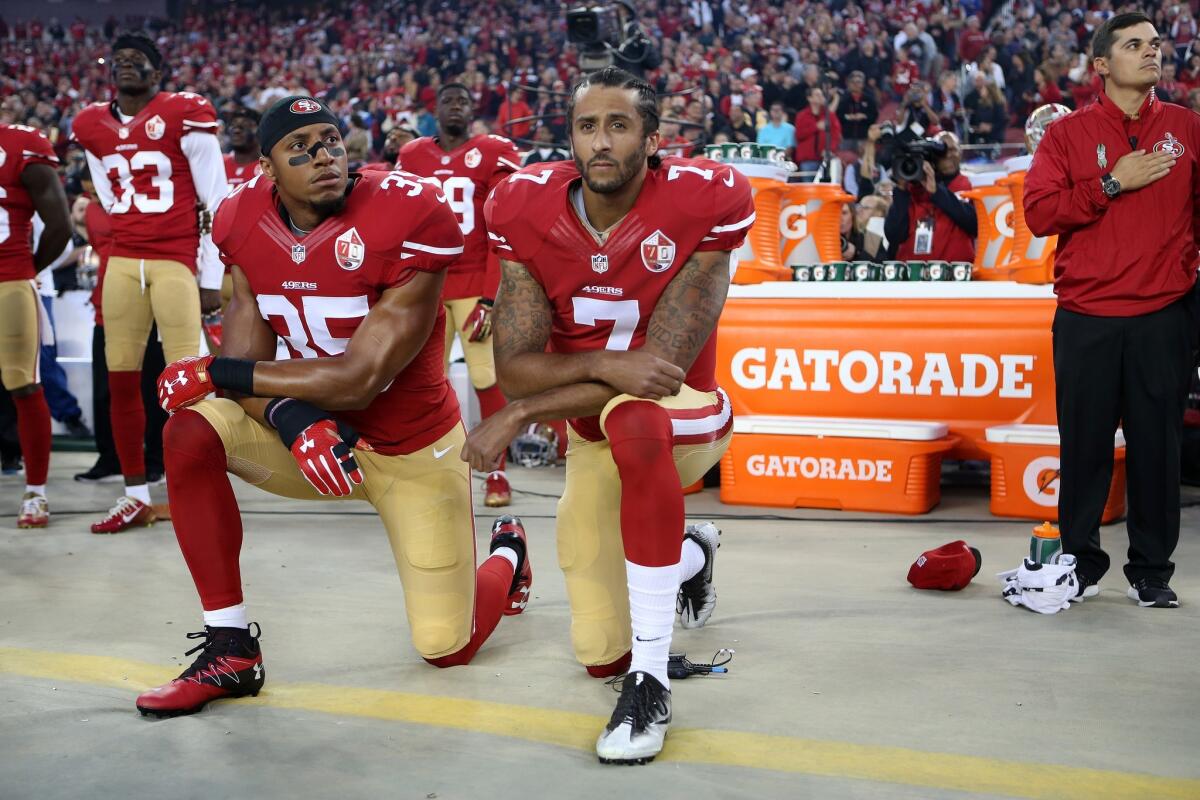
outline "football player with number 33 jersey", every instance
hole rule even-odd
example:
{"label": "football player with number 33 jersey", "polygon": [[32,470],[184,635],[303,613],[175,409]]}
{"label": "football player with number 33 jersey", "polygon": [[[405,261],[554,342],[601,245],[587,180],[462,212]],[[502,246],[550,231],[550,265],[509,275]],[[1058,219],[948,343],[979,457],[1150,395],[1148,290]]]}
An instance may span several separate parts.
{"label": "football player with number 33 jersey", "polygon": [[[369,502],[380,515],[400,574],[413,644],[423,658],[440,667],[466,664],[504,615],[523,611],[532,577],[519,521],[505,516],[493,529],[491,555],[476,572],[469,468],[456,457],[466,439],[457,403],[443,369],[440,295],[445,270],[463,250],[458,223],[437,188],[399,171],[350,175],[337,117],[312,97],[291,96],[274,103],[259,122],[263,174],[235,190],[214,219],[214,239],[233,273],[234,293],[226,318],[226,349],[222,357],[187,358],[168,365],[159,379],[159,401],[172,415],[163,434],[168,488],[176,534],[201,599],[205,629],[201,655],[179,678],[137,698],[142,713],[164,716],[192,713],[212,699],[256,694],[263,682],[261,651],[246,618],[238,563],[243,526],[227,472],[276,495],[307,500],[350,498]],[[284,339],[293,358],[275,361],[276,337]],[[216,388],[226,391],[225,399],[203,399]]]}
{"label": "football player with number 33 jersey", "polygon": [[85,150],[95,190],[111,221],[113,239],[102,290],[113,436],[125,481],[125,493],[105,518],[92,526],[92,533],[114,533],[156,521],[147,485],[143,443],[146,421],[141,392],[141,369],[148,335],[156,322],[167,361],[199,353],[201,314],[219,310],[223,268],[209,237],[199,231],[198,202],[214,214],[228,190],[217,133],[218,124],[213,106],[199,94],[161,91],[164,61],[152,40],[141,34],[120,35],[113,44],[112,75],[118,97],[111,103],[94,103],[80,112],[72,125],[72,136]]}
{"label": "football player with number 33 jersey", "polygon": [[598,757],[605,763],[643,763],[659,753],[672,714],[667,665],[675,612],[685,628],[704,625],[715,605],[712,575],[718,532],[712,524],[685,528],[682,488],[701,478],[726,449],[733,429],[729,400],[715,382],[715,329],[729,285],[732,253],[742,243],[755,218],[749,182],[730,167],[707,159],[658,158],[657,101],[651,86],[618,68],[606,68],[588,76],[573,90],[568,108],[574,161],[531,165],[496,187],[485,209],[494,246],[503,263],[495,326],[497,369],[510,405],[470,433],[464,457],[484,469],[515,433],[530,423],[566,417],[571,421],[565,487],[557,512],[558,549],[572,611],[572,640],[577,658],[596,676],[625,674],[617,707],[597,742]]}
{"label": "football player with number 33 jersey", "polygon": [[[520,168],[520,157],[513,143],[500,135],[469,135],[473,99],[464,84],[446,83],[439,88],[437,98],[438,136],[417,138],[400,149],[397,167],[438,183],[457,218],[465,240],[464,254],[449,268],[442,296],[446,310],[445,347],[446,366],[455,335],[459,336],[470,378],[478,397],[482,417],[486,419],[504,407],[505,399],[497,383],[492,344],[490,317],[499,277],[499,261],[489,250],[488,230],[484,217],[484,203],[495,185]],[[490,471],[486,483],[485,505],[506,507],[512,499],[502,459],[497,469]]]}

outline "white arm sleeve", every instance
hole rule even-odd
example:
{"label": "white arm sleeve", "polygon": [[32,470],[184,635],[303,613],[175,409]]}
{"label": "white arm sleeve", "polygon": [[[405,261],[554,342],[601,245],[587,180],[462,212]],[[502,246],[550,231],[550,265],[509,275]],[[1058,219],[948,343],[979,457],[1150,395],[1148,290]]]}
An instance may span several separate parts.
{"label": "white arm sleeve", "polygon": [[[183,136],[181,143],[184,154],[188,161],[193,182],[200,202],[214,215],[229,189],[219,143],[215,135],[198,132]],[[197,266],[200,289],[221,289],[224,268],[210,234],[204,234],[200,238]]]}
{"label": "white arm sleeve", "polygon": [[110,213],[115,200],[113,189],[106,170],[100,159],[96,158],[90,151],[85,150],[85,154],[93,184],[98,197],[106,213]]}

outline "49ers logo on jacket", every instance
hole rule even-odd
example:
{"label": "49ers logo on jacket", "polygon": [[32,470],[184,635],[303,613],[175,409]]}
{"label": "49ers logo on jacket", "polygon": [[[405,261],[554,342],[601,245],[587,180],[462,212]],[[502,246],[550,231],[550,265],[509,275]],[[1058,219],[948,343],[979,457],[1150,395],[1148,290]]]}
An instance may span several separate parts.
{"label": "49ers logo on jacket", "polygon": [[645,267],[652,272],[657,273],[662,272],[670,268],[675,258],[676,247],[674,242],[667,237],[661,230],[657,230],[641,242],[640,249],[641,256]]}
{"label": "49ers logo on jacket", "polygon": [[1177,158],[1183,155],[1185,149],[1183,145],[1171,132],[1167,132],[1165,139],[1155,143],[1153,150],[1156,152],[1166,152]]}
{"label": "49ers logo on jacket", "polygon": [[166,130],[166,122],[157,114],[145,122],[145,132],[150,139],[157,140],[161,139],[164,135]]}
{"label": "49ers logo on jacket", "polygon": [[365,246],[355,227],[352,227],[335,239],[335,259],[340,267],[349,271],[355,270],[361,266],[365,257]]}

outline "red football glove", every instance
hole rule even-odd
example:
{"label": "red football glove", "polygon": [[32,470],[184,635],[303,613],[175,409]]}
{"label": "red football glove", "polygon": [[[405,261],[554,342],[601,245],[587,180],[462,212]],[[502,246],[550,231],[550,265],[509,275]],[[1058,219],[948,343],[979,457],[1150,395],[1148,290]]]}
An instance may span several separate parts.
{"label": "red football glove", "polygon": [[481,297],[464,324],[462,329],[464,333],[468,333],[468,342],[479,342],[486,339],[491,335],[492,323],[491,317],[493,308],[493,300]]}
{"label": "red football glove", "polygon": [[215,389],[209,370],[214,356],[187,357],[169,364],[158,377],[157,385],[159,402],[164,411],[171,413],[200,401]]}
{"label": "red football glove", "polygon": [[314,423],[303,430],[291,445],[291,452],[305,478],[320,494],[344,497],[352,494],[353,486],[364,482],[363,474],[349,446],[339,434],[337,423],[331,419],[325,419]]}

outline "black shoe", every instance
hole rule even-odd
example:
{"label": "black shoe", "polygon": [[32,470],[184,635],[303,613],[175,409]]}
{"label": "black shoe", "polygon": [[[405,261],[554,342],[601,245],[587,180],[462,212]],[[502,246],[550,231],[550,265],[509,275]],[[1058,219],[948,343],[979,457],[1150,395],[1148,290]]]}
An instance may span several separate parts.
{"label": "black shoe", "polygon": [[1097,596],[1100,590],[1097,580],[1076,572],[1076,578],[1078,585],[1078,589],[1075,596],[1068,598],[1070,602],[1082,603],[1085,599]]}
{"label": "black shoe", "polygon": [[148,470],[146,473],[146,484],[152,486],[161,485],[165,480],[163,472],[161,471]]}
{"label": "black shoe", "polygon": [[[137,698],[136,706],[143,716],[170,717],[196,713],[213,700],[257,695],[266,681],[258,635],[247,629],[205,626],[205,631],[186,634],[189,639],[204,638],[203,643],[188,651],[186,655],[201,651],[194,663],[177,678],[164,685],[146,692]],[[257,623],[251,623],[252,628],[258,628]]]}
{"label": "black shoe", "polygon": [[123,479],[119,466],[109,466],[98,460],[90,469],[85,472],[74,475],[74,480],[82,482],[115,482]]}
{"label": "black shoe", "polygon": [[1135,582],[1130,588],[1127,594],[1129,598],[1135,600],[1140,607],[1167,608],[1176,608],[1179,604],[1177,595],[1170,587],[1167,581],[1155,578],[1144,578]]}
{"label": "black shoe", "polygon": [[93,436],[92,432],[78,415],[66,420],[63,422],[70,437],[81,439],[89,439]]}
{"label": "black shoe", "polygon": [[620,687],[621,694],[608,724],[597,740],[596,748],[600,763],[623,764],[644,764],[652,760],[661,750],[671,719],[671,692],[650,673],[636,671],[614,679],[610,683]]}
{"label": "black shoe", "polygon": [[23,468],[23,461],[20,455],[9,457],[0,458],[0,474],[7,476],[16,475],[22,472]]}

